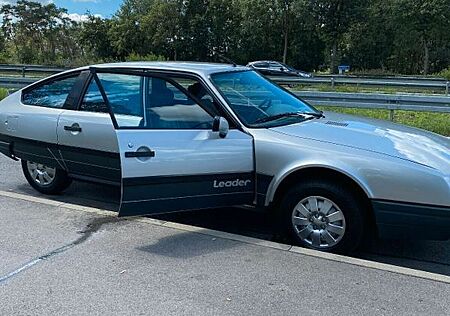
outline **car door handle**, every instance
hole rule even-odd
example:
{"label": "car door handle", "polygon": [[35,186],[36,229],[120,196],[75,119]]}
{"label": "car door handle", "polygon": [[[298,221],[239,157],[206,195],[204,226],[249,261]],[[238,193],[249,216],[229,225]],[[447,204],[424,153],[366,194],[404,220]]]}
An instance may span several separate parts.
{"label": "car door handle", "polygon": [[64,126],[64,130],[66,131],[75,132],[82,132],[82,128],[76,123],[72,124],[74,125],[68,126]]}
{"label": "car door handle", "polygon": [[128,158],[134,158],[151,157],[155,157],[155,152],[151,150],[149,151],[142,151],[125,152],[125,157]]}

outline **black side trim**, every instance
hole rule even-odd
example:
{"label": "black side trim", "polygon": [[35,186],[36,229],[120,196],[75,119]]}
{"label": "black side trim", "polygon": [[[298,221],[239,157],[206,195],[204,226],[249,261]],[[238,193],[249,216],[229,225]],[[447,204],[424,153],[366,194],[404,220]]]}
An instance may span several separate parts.
{"label": "black side trim", "polygon": [[20,160],[14,156],[13,153],[12,147],[12,143],[1,141],[0,142],[0,153],[1,153],[12,159],[16,161]]}
{"label": "black side trim", "polygon": [[249,193],[236,193],[228,195],[213,195],[205,196],[183,197],[150,201],[144,201],[122,202],[119,217],[158,214],[191,210],[202,209],[206,209],[219,207],[244,205],[248,203],[249,200],[253,200],[253,192]]}
{"label": "black side trim", "polygon": [[256,179],[257,189],[256,187],[257,195],[257,205],[260,206],[264,206],[268,189],[273,177],[265,174],[257,173],[256,175]]}
{"label": "black side trim", "polygon": [[445,240],[450,239],[450,207],[444,206],[434,206],[419,204],[378,200],[373,200],[372,204],[379,233],[382,237],[401,238],[426,239],[439,240]]}
{"label": "black side trim", "polygon": [[4,144],[10,144],[8,151],[12,156],[27,160],[41,163],[53,167],[60,168],[67,171],[68,170],[75,175],[93,178],[98,178],[100,182],[120,183],[121,177],[121,170],[120,157],[119,153],[115,153],[89,149],[67,146],[58,145],[40,141],[22,138],[0,134],[0,141]]}
{"label": "black side trim", "polygon": [[234,173],[232,174],[214,174],[182,176],[164,176],[133,178],[125,178],[122,180],[123,188],[122,200],[120,216],[131,216],[193,209],[250,204],[254,201],[254,184],[253,173]]}

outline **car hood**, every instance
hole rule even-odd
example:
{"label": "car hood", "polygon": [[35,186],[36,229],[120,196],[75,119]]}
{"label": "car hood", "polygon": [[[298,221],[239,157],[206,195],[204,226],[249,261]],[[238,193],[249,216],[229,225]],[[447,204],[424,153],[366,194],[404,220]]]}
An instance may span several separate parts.
{"label": "car hood", "polygon": [[364,118],[348,115],[326,112],[324,118],[313,120],[291,125],[269,128],[272,130],[287,135],[319,141],[378,153],[407,160],[424,165],[438,170],[446,175],[450,175],[450,140],[445,137],[419,129],[405,126],[386,121]]}

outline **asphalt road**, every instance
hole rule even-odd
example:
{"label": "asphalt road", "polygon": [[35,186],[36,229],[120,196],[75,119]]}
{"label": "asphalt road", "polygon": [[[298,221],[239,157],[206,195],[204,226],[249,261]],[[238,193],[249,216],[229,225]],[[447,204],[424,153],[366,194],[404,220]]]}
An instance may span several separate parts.
{"label": "asphalt road", "polygon": [[[401,240],[376,240],[355,256],[379,262],[387,263],[450,276],[450,241],[443,242],[433,241]],[[228,209],[208,210],[187,212],[154,217],[159,219],[186,224],[264,239],[279,242],[286,242],[276,232],[269,217],[265,215],[238,208],[226,208]],[[74,182],[70,188],[63,195],[49,198],[54,200],[81,205],[101,208],[111,210],[118,210],[119,188],[78,182]],[[32,196],[42,196],[30,187],[23,176],[19,163],[0,155],[0,173],[1,177],[0,190],[28,194]]]}
{"label": "asphalt road", "polygon": [[125,220],[99,212],[88,212],[59,205],[50,205],[3,196],[0,199],[1,232],[0,247],[0,315],[257,315],[286,315],[295,314],[318,315],[413,315],[448,315],[448,299],[450,292],[450,284],[311,256],[278,248],[272,248],[180,229],[137,219]]}

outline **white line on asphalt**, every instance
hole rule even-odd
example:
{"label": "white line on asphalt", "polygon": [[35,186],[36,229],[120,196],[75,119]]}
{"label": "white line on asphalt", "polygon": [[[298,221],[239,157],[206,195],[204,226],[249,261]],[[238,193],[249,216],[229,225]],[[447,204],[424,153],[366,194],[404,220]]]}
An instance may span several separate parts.
{"label": "white line on asphalt", "polygon": [[1,284],[7,280],[18,274],[23,271],[35,265],[44,259],[38,258],[29,262],[17,269],[11,272],[4,276],[1,276],[0,279],[0,284]]}
{"label": "white line on asphalt", "polygon": [[[188,225],[142,217],[134,217],[132,220],[148,224],[201,234],[245,243],[279,250],[332,261],[398,274],[450,284],[450,276],[443,275],[429,272],[382,263],[356,258],[322,252],[313,250],[259,239],[251,237],[244,236]],[[0,190],[0,196],[64,208],[105,216],[117,216],[116,212],[91,207],[87,207],[74,204],[55,201],[44,198],[35,197],[13,192],[4,191]],[[11,273],[9,273],[14,275],[30,267],[26,265]],[[1,284],[4,277],[0,279]]]}

